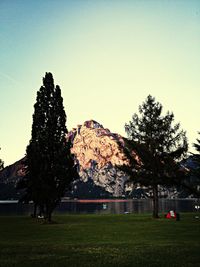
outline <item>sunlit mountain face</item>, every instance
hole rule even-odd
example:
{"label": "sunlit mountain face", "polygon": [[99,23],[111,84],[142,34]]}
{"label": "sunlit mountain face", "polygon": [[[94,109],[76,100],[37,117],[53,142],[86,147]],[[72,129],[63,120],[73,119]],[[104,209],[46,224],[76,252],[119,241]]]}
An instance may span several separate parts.
{"label": "sunlit mountain face", "polygon": [[97,186],[101,188],[104,192],[116,197],[121,196],[125,194],[125,184],[127,180],[127,177],[125,173],[117,168],[117,166],[124,165],[128,165],[129,161],[126,157],[123,151],[125,144],[124,138],[118,134],[111,133],[109,129],[105,129],[102,125],[97,122],[93,120],[87,121],[82,125],[79,125],[75,128],[68,134],[67,138],[70,139],[73,145],[71,151],[75,156],[76,164],[77,164],[80,177],[80,181],[75,182],[73,189],[74,193],[79,191],[79,186],[83,186],[83,182],[92,184],[96,191]]}

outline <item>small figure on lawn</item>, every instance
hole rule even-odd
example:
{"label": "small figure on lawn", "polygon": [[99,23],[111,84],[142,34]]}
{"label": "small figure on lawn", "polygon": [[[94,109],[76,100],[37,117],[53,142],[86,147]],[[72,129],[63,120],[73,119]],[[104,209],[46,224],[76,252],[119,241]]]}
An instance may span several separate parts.
{"label": "small figure on lawn", "polygon": [[180,216],[178,212],[177,214],[174,210],[170,210],[165,216],[165,218],[170,219],[176,219],[178,222],[180,220]]}

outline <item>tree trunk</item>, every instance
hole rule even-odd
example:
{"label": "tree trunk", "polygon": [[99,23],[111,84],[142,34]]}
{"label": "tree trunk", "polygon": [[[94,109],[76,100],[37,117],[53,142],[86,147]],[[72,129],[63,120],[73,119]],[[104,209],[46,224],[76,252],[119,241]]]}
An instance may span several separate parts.
{"label": "tree trunk", "polygon": [[34,203],[34,208],[32,216],[31,214],[32,218],[36,218],[37,210],[37,205],[38,204]]}
{"label": "tree trunk", "polygon": [[43,205],[40,204],[39,207],[39,216],[44,216],[44,209]]}
{"label": "tree trunk", "polygon": [[52,221],[52,212],[53,210],[50,204],[46,204],[46,208],[45,217],[46,222],[51,223]]}
{"label": "tree trunk", "polygon": [[52,222],[51,218],[52,220],[52,212],[49,212],[48,215],[48,219],[47,217],[48,223],[50,223]]}
{"label": "tree trunk", "polygon": [[153,188],[153,218],[159,218],[158,211],[159,213],[159,209],[158,196],[158,185],[154,185]]}

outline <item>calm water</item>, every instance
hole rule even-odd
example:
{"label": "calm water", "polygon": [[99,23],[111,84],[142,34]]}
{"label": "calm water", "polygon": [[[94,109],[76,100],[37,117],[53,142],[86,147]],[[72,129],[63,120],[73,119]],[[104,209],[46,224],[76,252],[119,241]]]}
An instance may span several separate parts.
{"label": "calm water", "polygon": [[[54,213],[57,214],[65,214],[75,213],[79,214],[83,213],[102,214],[116,214],[133,213],[137,213],[152,212],[152,200],[148,199],[142,199],[140,200],[127,200],[122,202],[116,200],[113,202],[109,202],[105,201],[100,203],[96,202],[88,202],[84,203],[75,201],[66,201],[61,203],[57,208]],[[159,202],[160,208],[160,212],[166,212],[172,209],[178,212],[188,212],[195,211],[195,206],[200,205],[200,201],[196,199],[185,199],[171,200],[161,199]],[[15,201],[0,201],[0,215],[22,215],[31,214],[32,210],[32,204],[22,204]]]}

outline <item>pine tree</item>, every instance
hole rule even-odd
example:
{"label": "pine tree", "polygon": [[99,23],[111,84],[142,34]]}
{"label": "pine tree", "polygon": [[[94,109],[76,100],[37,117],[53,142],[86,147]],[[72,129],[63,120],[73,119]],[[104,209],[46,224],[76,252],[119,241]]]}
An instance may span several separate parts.
{"label": "pine tree", "polygon": [[[145,186],[149,186],[152,188],[153,196],[153,217],[158,219],[158,213],[159,209],[158,204],[158,185],[170,185],[175,184],[182,178],[183,174],[177,161],[186,153],[188,145],[185,132],[180,130],[180,124],[174,124],[173,126],[174,117],[173,113],[168,113],[164,116],[161,115],[162,111],[162,105],[158,102],[150,95],[149,95],[144,103],[138,107],[140,115],[134,114],[131,121],[124,126],[128,136],[128,152],[131,163],[130,167],[124,167],[124,169],[132,178],[135,182]],[[131,156],[130,150],[135,150],[141,160],[141,164],[134,160]]]}
{"label": "pine tree", "polygon": [[63,105],[63,100],[61,96],[61,91],[59,86],[54,86],[54,81],[51,73],[47,73],[43,79],[43,85],[37,93],[37,98],[34,107],[32,130],[32,136],[29,144],[27,148],[26,162],[27,166],[26,185],[26,194],[25,199],[34,201],[35,206],[34,217],[36,214],[36,207],[39,207],[41,212],[43,212],[45,217],[48,221],[51,221],[52,212],[59,203],[67,187],[69,187],[72,180],[76,175],[73,157],[70,151],[71,144],[65,140],[67,131],[65,124],[66,124],[66,117]]}

